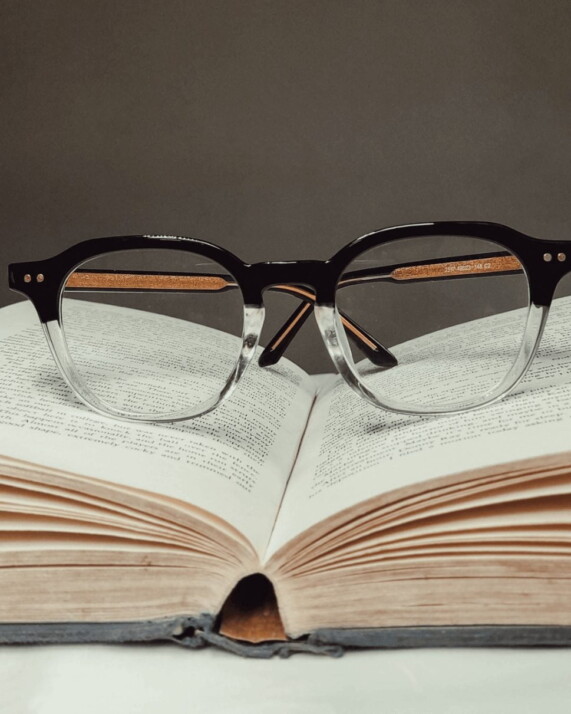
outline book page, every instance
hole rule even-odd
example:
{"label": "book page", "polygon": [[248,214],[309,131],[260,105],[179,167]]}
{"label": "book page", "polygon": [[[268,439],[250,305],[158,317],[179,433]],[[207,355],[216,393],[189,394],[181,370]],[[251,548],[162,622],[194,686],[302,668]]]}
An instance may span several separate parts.
{"label": "book page", "polygon": [[[307,374],[284,358],[275,368],[261,369],[255,364],[251,365],[234,394],[221,406],[203,417],[171,424],[150,424],[121,421],[94,413],[75,398],[61,376],[51,355],[33,306],[27,301],[0,310],[0,456],[18,459],[127,486],[148,490],[191,503],[224,519],[244,534],[257,549],[267,542],[314,398],[314,388]],[[126,326],[125,340],[141,340],[141,333]],[[92,306],[95,311],[104,311],[109,306]],[[95,325],[95,312],[89,319]]]}
{"label": "book page", "polygon": [[[376,495],[432,478],[503,463],[571,450],[571,298],[562,298],[554,302],[540,349],[528,373],[514,393],[490,406],[461,414],[420,417],[394,414],[370,405],[338,378],[324,386],[319,392],[268,548],[268,558],[289,540],[314,524],[344,509]],[[477,381],[480,367],[475,363],[470,377]],[[487,318],[492,333],[495,321],[503,317]],[[417,340],[434,339],[430,335]]]}

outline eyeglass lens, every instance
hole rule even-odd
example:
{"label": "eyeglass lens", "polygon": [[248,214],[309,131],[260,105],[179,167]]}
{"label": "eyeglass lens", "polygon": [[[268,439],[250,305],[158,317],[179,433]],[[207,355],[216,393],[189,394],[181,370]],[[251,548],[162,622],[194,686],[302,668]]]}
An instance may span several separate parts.
{"label": "eyeglass lens", "polygon": [[62,325],[69,353],[85,389],[115,413],[126,416],[157,418],[168,415],[189,414],[220,393],[235,368],[240,353],[243,322],[243,297],[229,271],[207,258],[184,251],[152,249],[115,252],[88,260],[76,268],[68,277],[63,290],[61,307]]}
{"label": "eyeglass lens", "polygon": [[375,365],[348,343],[354,366],[363,384],[385,405],[398,409],[425,411],[464,408],[486,402],[500,390],[518,356],[524,337],[529,305],[528,279],[518,259],[504,247],[486,239],[458,236],[421,236],[382,244],[359,255],[349,264],[338,282],[336,297],[337,308],[347,313],[398,359],[398,365],[387,368]]}

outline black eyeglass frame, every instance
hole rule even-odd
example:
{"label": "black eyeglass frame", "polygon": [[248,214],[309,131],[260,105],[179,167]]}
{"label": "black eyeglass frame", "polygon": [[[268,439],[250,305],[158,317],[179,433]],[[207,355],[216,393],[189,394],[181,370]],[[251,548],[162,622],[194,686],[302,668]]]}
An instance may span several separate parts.
{"label": "black eyeglass frame", "polygon": [[[360,237],[342,248],[328,260],[269,261],[248,264],[226,249],[200,239],[173,236],[137,235],[90,239],[72,246],[50,259],[9,264],[9,287],[30,299],[44,328],[51,323],[61,324],[61,298],[66,281],[76,268],[90,259],[120,251],[154,249],[186,251],[215,261],[227,271],[241,292],[246,310],[255,311],[263,310],[263,295],[266,290],[282,286],[294,286],[310,291],[320,329],[334,363],[347,382],[363,397],[374,404],[400,413],[441,413],[440,410],[422,412],[396,409],[381,403],[362,383],[348,354],[345,335],[335,307],[335,298],[339,283],[347,268],[359,255],[373,248],[402,239],[435,236],[458,236],[478,238],[493,242],[516,257],[527,277],[529,288],[530,306],[539,310],[531,334],[533,341],[517,378],[510,389],[521,379],[537,349],[557,284],[571,269],[567,251],[571,245],[570,241],[538,239],[497,223],[465,221],[449,221],[405,225],[381,229]],[[182,419],[208,412],[231,392],[253,355],[252,345],[257,346],[263,315],[255,334],[244,329],[243,364],[238,366],[226,387],[206,409]],[[66,366],[53,354],[67,379]],[[482,406],[501,397],[503,393],[477,405]],[[393,356],[388,352],[389,357],[381,355],[380,362]]]}

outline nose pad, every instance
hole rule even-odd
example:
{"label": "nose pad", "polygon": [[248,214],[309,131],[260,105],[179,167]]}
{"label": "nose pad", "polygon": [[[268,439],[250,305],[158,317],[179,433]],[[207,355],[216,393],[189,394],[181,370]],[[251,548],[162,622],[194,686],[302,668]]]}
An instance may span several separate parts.
{"label": "nose pad", "polygon": [[351,352],[345,332],[341,324],[337,308],[332,306],[316,304],[314,310],[316,321],[329,354],[338,371],[344,376],[347,372],[352,373],[351,362],[352,364],[352,357]]}
{"label": "nose pad", "polygon": [[343,353],[345,357],[348,361],[353,361],[352,356],[351,348],[347,337],[347,333],[342,324],[340,316],[336,307],[335,312],[334,323],[337,335],[337,338],[342,349]]}
{"label": "nose pad", "polygon": [[[398,365],[398,361],[394,354],[375,339],[361,327],[357,328],[356,324],[347,323],[347,319],[335,306],[332,321],[332,328],[326,327],[322,328],[316,311],[316,317],[322,336],[328,348],[329,344],[323,330],[334,329],[335,334],[336,350],[341,352],[346,362],[353,365],[354,361],[348,337],[353,339],[356,346],[368,360],[375,371],[389,369]],[[321,311],[322,319],[327,321],[328,319]],[[346,330],[345,325],[352,331]],[[332,359],[336,365],[336,359]],[[358,328],[357,337],[355,332]]]}
{"label": "nose pad", "polygon": [[347,384],[359,395],[376,406],[383,406],[361,381],[354,367],[349,345],[336,308],[330,305],[321,305],[317,304],[314,310],[316,321],[330,356],[336,368]]}
{"label": "nose pad", "polygon": [[242,341],[242,356],[247,359],[251,359],[258,345],[264,323],[265,315],[265,306],[244,306],[244,315]]}
{"label": "nose pad", "polygon": [[[248,366],[253,359],[258,346],[263,326],[265,315],[265,308],[256,306],[245,306],[242,339],[242,344],[237,364],[232,377],[227,386],[229,392],[232,391]],[[225,391],[224,396],[228,396]]]}

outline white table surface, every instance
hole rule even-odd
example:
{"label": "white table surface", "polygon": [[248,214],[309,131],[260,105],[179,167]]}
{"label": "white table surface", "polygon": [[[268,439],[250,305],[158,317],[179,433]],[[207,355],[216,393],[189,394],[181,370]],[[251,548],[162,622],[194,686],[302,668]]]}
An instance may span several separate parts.
{"label": "white table surface", "polygon": [[299,712],[310,714],[382,712],[386,714],[414,713],[511,714],[571,712],[571,649],[452,649],[352,652],[339,659],[297,654],[286,660],[248,660],[214,650],[188,651],[169,645],[74,645],[0,647],[0,712],[8,714],[115,714],[141,714],[218,713]]}

